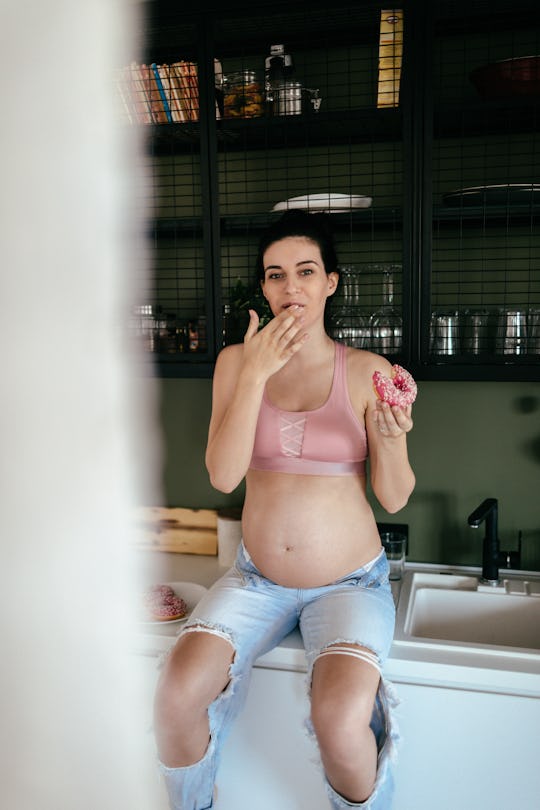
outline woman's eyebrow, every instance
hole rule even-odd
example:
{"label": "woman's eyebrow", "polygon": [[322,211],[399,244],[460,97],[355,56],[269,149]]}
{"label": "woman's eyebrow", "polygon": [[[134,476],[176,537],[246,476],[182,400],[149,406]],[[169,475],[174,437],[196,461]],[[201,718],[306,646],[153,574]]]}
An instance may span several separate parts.
{"label": "woman's eyebrow", "polygon": [[[315,259],[305,259],[296,263],[294,267],[299,267],[306,264],[314,264],[319,265],[320,263]],[[265,272],[269,270],[282,269],[282,266],[277,264],[271,264],[273,265],[268,265],[263,268]]]}

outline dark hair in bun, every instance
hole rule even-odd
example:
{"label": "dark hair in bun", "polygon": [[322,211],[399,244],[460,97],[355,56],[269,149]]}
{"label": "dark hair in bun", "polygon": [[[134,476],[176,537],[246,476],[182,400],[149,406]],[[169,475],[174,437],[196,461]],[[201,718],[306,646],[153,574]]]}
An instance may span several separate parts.
{"label": "dark hair in bun", "polygon": [[329,214],[319,213],[311,213],[301,210],[291,210],[284,213],[280,219],[273,223],[265,230],[260,239],[257,260],[257,277],[258,281],[264,281],[264,265],[263,261],[265,252],[273,243],[289,237],[305,237],[318,245],[326,273],[334,272],[339,273],[338,262],[330,218]]}

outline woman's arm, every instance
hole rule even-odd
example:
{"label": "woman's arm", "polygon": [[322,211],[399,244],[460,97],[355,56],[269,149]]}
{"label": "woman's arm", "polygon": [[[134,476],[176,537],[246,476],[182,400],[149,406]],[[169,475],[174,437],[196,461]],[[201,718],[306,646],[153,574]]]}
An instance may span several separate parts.
{"label": "woman's arm", "polygon": [[265,382],[243,369],[243,345],[233,345],[225,348],[217,358],[213,382],[213,401],[206,455],[206,464],[213,487],[224,492],[230,492],[238,486],[245,474],[250,462],[258,415]]}
{"label": "woman's arm", "polygon": [[268,378],[279,370],[304,343],[307,336],[302,330],[301,312],[287,310],[279,315],[258,333],[259,318],[254,311],[250,311],[250,321],[243,344],[226,347],[220,354],[216,363],[213,384],[213,401],[206,455],[206,464],[212,485],[221,492],[231,492],[240,484],[248,469],[252,454],[258,416],[265,386]]}
{"label": "woman's arm", "polygon": [[368,437],[372,489],[382,507],[390,513],[395,513],[406,505],[415,485],[415,477],[408,459],[406,434],[412,429],[411,406],[404,408],[389,405],[378,400],[374,403],[368,405],[366,416],[366,426]]}
{"label": "woman's arm", "polygon": [[408,459],[406,434],[412,429],[411,407],[404,408],[392,407],[378,399],[373,387],[372,378],[373,372],[377,370],[390,377],[391,373],[391,365],[387,360],[377,355],[365,352],[360,352],[352,356],[354,370],[350,377],[353,381],[353,394],[357,412],[364,415],[368,440],[371,487],[381,506],[390,513],[395,513],[406,505],[415,485],[415,477]]}

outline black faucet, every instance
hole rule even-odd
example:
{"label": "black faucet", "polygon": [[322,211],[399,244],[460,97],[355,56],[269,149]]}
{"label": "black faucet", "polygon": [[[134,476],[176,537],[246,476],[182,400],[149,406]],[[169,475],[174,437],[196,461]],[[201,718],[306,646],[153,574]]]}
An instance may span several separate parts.
{"label": "black faucet", "polygon": [[468,525],[473,528],[478,528],[483,521],[485,521],[485,534],[483,542],[482,569],[482,580],[487,583],[497,586],[499,579],[499,550],[498,527],[498,500],[493,498],[487,498],[468,516]]}

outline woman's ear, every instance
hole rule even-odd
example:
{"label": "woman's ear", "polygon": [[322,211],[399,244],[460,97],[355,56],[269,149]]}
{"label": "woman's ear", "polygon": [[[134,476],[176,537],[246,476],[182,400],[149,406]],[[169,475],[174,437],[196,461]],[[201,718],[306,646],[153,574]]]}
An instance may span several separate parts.
{"label": "woman's ear", "polygon": [[327,274],[328,288],[328,296],[333,295],[337,289],[339,281],[339,274],[336,272],[332,272]]}

